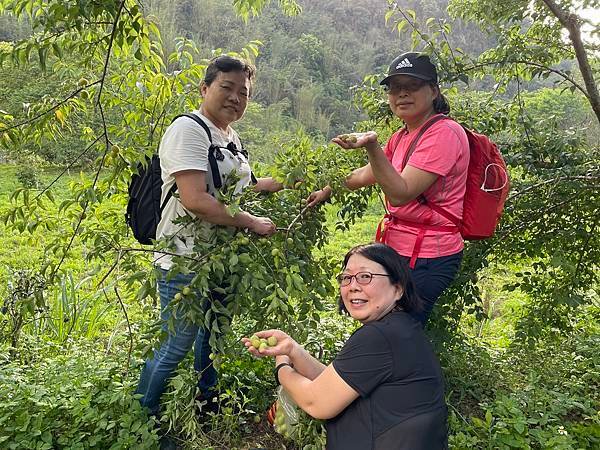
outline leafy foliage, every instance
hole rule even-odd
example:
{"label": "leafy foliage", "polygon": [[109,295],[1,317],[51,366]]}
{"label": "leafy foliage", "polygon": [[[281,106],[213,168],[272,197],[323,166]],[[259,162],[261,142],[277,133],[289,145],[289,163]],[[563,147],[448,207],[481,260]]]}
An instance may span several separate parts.
{"label": "leafy foliage", "polygon": [[[207,51],[188,37],[176,39],[171,53],[161,39],[161,31],[135,0],[44,2],[0,0],[0,11],[28,18],[35,34],[27,39],[0,47],[0,61],[25,67],[35,59],[43,72],[52,70],[61,75],[57,93],[43,96],[26,108],[0,112],[0,145],[14,153],[60,139],[71,132],[85,143],[70,160],[67,169],[83,158],[91,162],[90,170],[71,178],[67,190],[54,182],[41,191],[11,187],[10,206],[2,209],[7,229],[44,247],[41,268],[12,274],[2,321],[2,379],[8,383],[0,403],[0,441],[13,448],[92,447],[153,447],[157,434],[134,398],[129,363],[151,351],[159,334],[150,250],[133,244],[122,219],[128,182],[139,161],[154,151],[171,116],[199,105],[198,86],[207,64]],[[441,66],[440,73],[456,119],[500,142],[511,170],[513,192],[496,238],[467,245],[461,274],[430,325],[448,378],[453,446],[460,448],[591,448],[598,444],[598,405],[594,395],[598,388],[597,327],[599,168],[594,144],[599,131],[584,88],[564,60],[574,54],[561,40],[561,24],[550,17],[543,27],[541,6],[515,1],[503,3],[452,1],[451,11],[494,29],[498,45],[474,57],[450,44],[453,24],[442,18],[416,19],[429,8],[409,10],[392,3],[386,19],[400,35],[409,31],[413,46],[433,54]],[[203,446],[233,442],[273,400],[269,366],[243,355],[238,339],[262,327],[282,327],[328,362],[352,327],[335,316],[332,277],[343,248],[366,238],[360,227],[373,224],[380,212],[370,190],[352,193],[341,188],[348,171],[365,163],[364,155],[314,143],[314,138],[347,126],[343,101],[348,82],[386,62],[397,44],[390,41],[348,58],[342,34],[305,33],[303,27],[298,40],[263,46],[278,63],[279,72],[269,74],[256,98],[276,99],[269,106],[256,105],[240,128],[249,134],[251,143],[269,146],[260,156],[259,173],[273,176],[291,188],[272,195],[220,193],[232,213],[241,208],[273,218],[280,231],[268,241],[236,230],[220,229],[207,242],[198,242],[193,256],[176,258],[172,273],[194,272],[190,288],[205,300],[183,293],[170,307],[209,329],[221,380],[221,412],[202,426],[197,420],[195,374],[182,366],[165,396],[162,427]],[[459,331],[466,321],[491,320],[482,295],[485,275],[498,266],[518,267],[506,287],[524,299],[511,317],[515,334],[506,349],[493,348],[481,339],[470,340]],[[354,93],[367,118],[356,129],[375,129],[383,139],[400,126],[383,100],[375,75],[368,75]],[[302,416],[294,445],[323,447],[323,425]],[[338,26],[372,33],[368,3],[358,1]],[[302,201],[311,191],[327,184],[333,187],[335,208],[307,209]],[[244,19],[261,12],[270,18],[269,1],[234,1]],[[305,19],[276,18],[270,26],[276,39]],[[66,273],[78,264],[95,280],[93,286],[74,282]],[[250,41],[231,53],[255,59],[263,43]],[[76,344],[84,339],[98,339],[107,353]],[[533,85],[555,81],[559,88],[527,93]],[[458,82],[492,88],[492,92],[466,92]],[[106,313],[118,303],[125,317],[119,324]],[[261,132],[262,127],[286,130],[278,139]],[[296,2],[280,1],[278,6],[296,13]],[[158,251],[171,252],[169,241],[157,243]],[[210,292],[218,292],[224,299],[209,302]],[[103,335],[109,323],[116,330],[109,336]],[[310,134],[295,129],[304,121]],[[66,342],[69,354],[56,355]],[[134,348],[134,331],[143,331]],[[87,297],[79,295],[80,290],[96,291]],[[294,119],[278,119],[284,112]],[[265,124],[256,128],[258,115]],[[58,283],[58,292],[46,287]]]}
{"label": "leafy foliage", "polygon": [[157,440],[153,420],[148,418],[138,402],[131,394],[133,379],[123,379],[121,357],[99,354],[94,348],[78,347],[68,354],[52,356],[39,343],[35,350],[44,356],[31,366],[4,362],[0,369],[0,378],[5,389],[0,394],[0,441],[3,447],[10,449],[95,448],[99,449],[138,448],[155,448]]}

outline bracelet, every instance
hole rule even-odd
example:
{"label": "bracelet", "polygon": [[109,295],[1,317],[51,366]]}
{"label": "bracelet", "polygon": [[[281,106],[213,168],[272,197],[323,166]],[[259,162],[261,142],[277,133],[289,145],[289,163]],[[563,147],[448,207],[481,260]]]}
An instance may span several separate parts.
{"label": "bracelet", "polygon": [[293,369],[294,367],[292,363],[284,362],[279,364],[275,367],[275,368],[273,372],[277,385],[280,385],[278,374],[279,371],[282,367],[287,366],[291,367]]}

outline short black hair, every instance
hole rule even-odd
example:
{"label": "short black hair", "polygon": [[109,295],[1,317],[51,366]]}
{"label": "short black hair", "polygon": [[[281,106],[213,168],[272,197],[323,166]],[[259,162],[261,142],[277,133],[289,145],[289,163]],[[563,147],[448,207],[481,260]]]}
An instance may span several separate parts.
{"label": "short black hair", "polygon": [[[423,310],[422,300],[418,295],[407,264],[406,262],[394,249],[387,245],[379,243],[371,243],[356,246],[349,250],[345,256],[342,265],[342,271],[345,269],[351,256],[355,255],[359,255],[364,257],[383,266],[389,277],[390,282],[395,285],[400,285],[403,289],[403,294],[401,298],[397,300],[397,306],[407,312],[419,312]],[[348,314],[340,294],[338,301],[339,312]]]}
{"label": "short black hair", "polygon": [[206,69],[203,82],[208,86],[217,78],[219,72],[241,72],[245,73],[252,86],[256,73],[256,69],[254,65],[242,59],[226,55],[220,55],[210,60],[210,62]]}

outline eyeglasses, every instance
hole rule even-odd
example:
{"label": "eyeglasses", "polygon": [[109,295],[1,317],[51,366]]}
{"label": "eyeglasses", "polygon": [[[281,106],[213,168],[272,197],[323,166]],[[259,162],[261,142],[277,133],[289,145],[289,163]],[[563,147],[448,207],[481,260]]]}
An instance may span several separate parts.
{"label": "eyeglasses", "polygon": [[388,277],[388,274],[384,274],[365,272],[359,272],[354,275],[344,274],[339,274],[336,278],[341,287],[347,286],[351,284],[353,278],[355,278],[357,283],[360,285],[366,285],[370,284],[374,276],[383,276]]}
{"label": "eyeglasses", "polygon": [[410,94],[419,90],[427,84],[426,82],[418,80],[413,80],[415,81],[411,81],[404,83],[392,83],[384,85],[384,89],[388,94],[395,95],[399,94],[402,90]]}

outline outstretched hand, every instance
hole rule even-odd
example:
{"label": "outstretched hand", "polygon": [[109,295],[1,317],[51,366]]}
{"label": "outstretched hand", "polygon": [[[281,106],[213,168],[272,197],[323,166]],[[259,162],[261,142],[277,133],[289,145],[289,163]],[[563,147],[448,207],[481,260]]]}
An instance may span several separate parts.
{"label": "outstretched hand", "polygon": [[355,133],[338,135],[331,140],[341,147],[345,149],[355,149],[360,148],[367,147],[374,144],[378,146],[378,137],[376,132],[372,131],[368,131],[363,133]]}
{"label": "outstretched hand", "polygon": [[289,356],[297,343],[292,338],[282,331],[273,329],[271,330],[266,330],[253,333],[259,338],[269,339],[270,337],[274,337],[278,342],[273,346],[264,347],[260,350],[252,345],[250,338],[242,338],[243,343],[251,354],[257,357],[262,357],[269,356],[274,357],[282,355]]}

